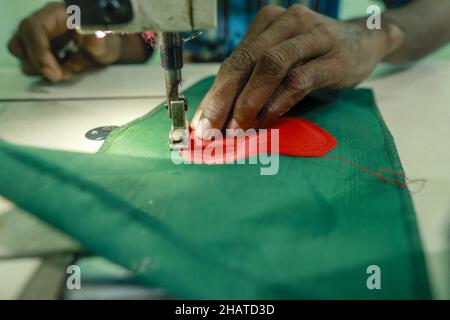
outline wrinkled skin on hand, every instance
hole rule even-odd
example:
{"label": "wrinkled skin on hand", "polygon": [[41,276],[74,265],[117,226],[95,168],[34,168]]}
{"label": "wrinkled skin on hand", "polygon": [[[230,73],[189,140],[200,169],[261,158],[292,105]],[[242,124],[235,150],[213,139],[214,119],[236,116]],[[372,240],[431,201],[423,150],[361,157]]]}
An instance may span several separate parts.
{"label": "wrinkled skin on hand", "polygon": [[315,12],[302,5],[295,5],[287,9],[274,6],[266,6],[258,14],[242,42],[230,57],[223,62],[214,84],[204,99],[193,119],[192,126],[196,131],[198,138],[211,139],[210,131],[227,129],[230,134],[249,128],[265,127],[287,112],[312,91],[324,88],[338,88],[353,87],[368,77],[378,63],[387,55],[398,47],[402,34],[395,25],[382,30],[368,30],[362,21],[343,22],[332,19]]}

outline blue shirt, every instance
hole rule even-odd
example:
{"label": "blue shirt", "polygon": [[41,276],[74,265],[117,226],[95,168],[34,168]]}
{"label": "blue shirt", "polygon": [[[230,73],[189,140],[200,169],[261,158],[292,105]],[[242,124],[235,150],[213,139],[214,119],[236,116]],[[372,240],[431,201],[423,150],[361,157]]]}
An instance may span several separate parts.
{"label": "blue shirt", "polygon": [[[221,61],[231,54],[231,53],[241,41],[259,10],[264,6],[273,2],[269,0],[218,0],[218,24],[215,30],[206,32],[201,36],[186,43],[186,50],[192,55],[191,59],[195,62],[214,62]],[[302,2],[312,9],[326,15],[334,18],[338,17],[340,0],[306,0]],[[388,7],[394,7],[403,5],[411,0],[387,0]],[[297,0],[280,0],[279,3],[286,7],[301,2]]]}

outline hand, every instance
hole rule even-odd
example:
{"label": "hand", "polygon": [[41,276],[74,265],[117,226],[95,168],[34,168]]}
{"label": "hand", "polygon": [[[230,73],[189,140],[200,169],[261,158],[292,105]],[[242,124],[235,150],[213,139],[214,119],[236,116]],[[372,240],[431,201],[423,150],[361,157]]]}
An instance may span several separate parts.
{"label": "hand", "polygon": [[[17,33],[13,36],[8,45],[10,52],[20,60],[23,72],[28,75],[41,75],[53,82],[69,79],[80,72],[117,62],[121,58],[122,44],[121,37],[116,35],[109,35],[101,39],[93,35],[84,36],[74,31],[68,30],[66,25],[67,17],[65,4],[59,3],[50,3],[21,22]],[[70,54],[64,61],[59,61],[54,52],[61,49],[71,41],[75,41],[79,49],[77,53]]]}
{"label": "hand", "polygon": [[228,133],[237,133],[239,129],[265,127],[288,111],[312,91],[323,88],[334,88],[353,87],[368,77],[378,62],[400,45],[402,41],[402,33],[398,27],[391,25],[385,30],[370,30],[366,28],[365,20],[346,22],[340,22],[316,13],[301,5],[293,5],[288,10],[273,6],[267,6],[260,11],[242,42],[231,56],[223,62],[214,84],[202,102],[192,121],[192,127],[196,129],[196,137],[210,140],[212,129],[229,129]]}

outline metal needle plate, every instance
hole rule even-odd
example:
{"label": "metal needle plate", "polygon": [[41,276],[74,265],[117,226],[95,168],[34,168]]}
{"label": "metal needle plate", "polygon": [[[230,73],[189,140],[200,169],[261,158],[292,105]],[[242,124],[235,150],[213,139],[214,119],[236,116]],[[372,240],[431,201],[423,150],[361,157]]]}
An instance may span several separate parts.
{"label": "metal needle plate", "polygon": [[97,141],[101,141],[106,139],[111,132],[112,131],[117,128],[119,128],[116,126],[103,126],[91,130],[86,133],[85,136],[87,139]]}

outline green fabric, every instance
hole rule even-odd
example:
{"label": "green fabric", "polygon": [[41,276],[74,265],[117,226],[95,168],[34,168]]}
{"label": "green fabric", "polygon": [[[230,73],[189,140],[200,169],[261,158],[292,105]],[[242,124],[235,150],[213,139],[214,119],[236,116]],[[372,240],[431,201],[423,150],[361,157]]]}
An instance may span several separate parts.
{"label": "green fabric", "polygon": [[[24,208],[78,239],[89,249],[133,271],[144,284],[166,288],[176,298],[302,298],[323,299],[366,298],[371,299],[390,298],[405,299],[430,298],[427,276],[411,200],[407,190],[384,182],[330,158],[299,158],[281,157],[279,173],[273,176],[261,176],[259,165],[173,165],[166,140],[170,123],[161,107],[148,116],[115,131],[105,144],[100,154],[91,155],[33,149],[0,143],[0,193]],[[371,92],[367,90],[345,90],[338,92],[324,92],[310,98],[299,108],[306,118],[316,123],[334,135],[340,143],[333,153],[367,168],[402,170],[393,141],[376,108]],[[206,79],[185,92],[191,106],[191,116],[214,79]],[[368,265],[380,265],[382,290],[367,290]]]}

